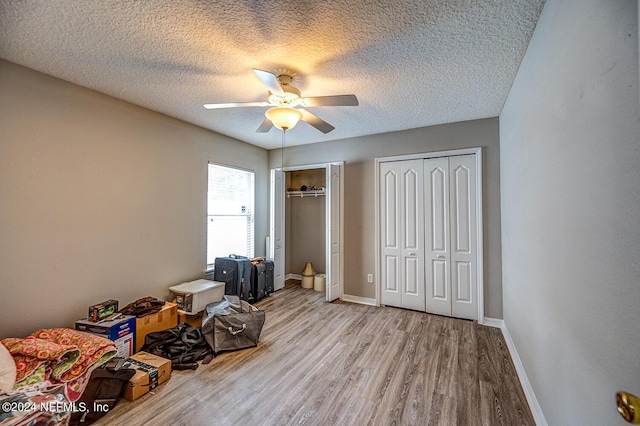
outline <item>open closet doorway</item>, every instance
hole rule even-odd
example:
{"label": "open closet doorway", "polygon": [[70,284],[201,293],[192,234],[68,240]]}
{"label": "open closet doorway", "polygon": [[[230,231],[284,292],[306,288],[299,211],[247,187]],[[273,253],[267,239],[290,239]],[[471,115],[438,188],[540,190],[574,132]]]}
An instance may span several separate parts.
{"label": "open closet doorway", "polygon": [[268,256],[274,260],[274,289],[278,290],[284,287],[284,282],[287,276],[295,276],[300,274],[306,262],[312,262],[317,272],[326,274],[325,293],[327,302],[338,299],[342,296],[343,258],[343,201],[342,197],[343,191],[342,163],[326,163],[311,165],[271,169],[270,219],[270,233],[268,247]]}

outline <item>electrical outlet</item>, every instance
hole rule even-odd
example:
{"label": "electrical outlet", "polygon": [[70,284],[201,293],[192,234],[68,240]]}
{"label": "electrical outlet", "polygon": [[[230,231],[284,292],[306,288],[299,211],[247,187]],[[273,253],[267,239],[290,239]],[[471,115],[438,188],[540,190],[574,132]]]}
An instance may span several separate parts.
{"label": "electrical outlet", "polygon": [[373,283],[373,274],[367,274],[367,282],[369,283]]}

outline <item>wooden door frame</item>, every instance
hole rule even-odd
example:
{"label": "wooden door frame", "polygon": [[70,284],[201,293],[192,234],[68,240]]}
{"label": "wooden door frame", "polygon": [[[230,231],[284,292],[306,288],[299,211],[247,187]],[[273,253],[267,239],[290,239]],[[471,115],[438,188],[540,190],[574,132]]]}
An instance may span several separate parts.
{"label": "wooden door frame", "polygon": [[375,302],[376,306],[380,306],[382,281],[380,260],[381,250],[380,219],[380,195],[379,178],[380,164],[385,162],[402,161],[406,160],[456,156],[461,155],[475,154],[476,170],[476,183],[477,243],[476,247],[477,253],[477,263],[476,274],[477,290],[478,312],[478,324],[484,324],[484,283],[483,228],[484,224],[483,220],[482,183],[483,185],[482,154],[482,147],[432,152],[386,157],[375,158],[375,203],[375,270],[377,278],[375,288]]}

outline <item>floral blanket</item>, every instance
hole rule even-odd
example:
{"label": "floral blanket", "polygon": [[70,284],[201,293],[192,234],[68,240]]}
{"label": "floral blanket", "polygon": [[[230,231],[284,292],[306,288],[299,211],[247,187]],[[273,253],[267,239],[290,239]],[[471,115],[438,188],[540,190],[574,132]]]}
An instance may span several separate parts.
{"label": "floral blanket", "polygon": [[47,386],[59,383],[65,384],[65,394],[70,401],[74,402],[79,399],[90,377],[91,371],[116,355],[116,347],[112,341],[95,335],[66,328],[55,328],[38,330],[25,338],[8,338],[1,341],[7,348],[13,357],[17,368],[17,375],[14,390],[25,386],[42,384]]}

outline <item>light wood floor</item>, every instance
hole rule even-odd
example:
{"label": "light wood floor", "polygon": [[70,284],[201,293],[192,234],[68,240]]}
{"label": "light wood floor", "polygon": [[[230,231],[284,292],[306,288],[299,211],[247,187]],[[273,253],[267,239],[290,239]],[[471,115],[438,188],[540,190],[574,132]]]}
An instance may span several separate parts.
{"label": "light wood floor", "polygon": [[421,425],[535,425],[500,330],[471,322],[388,307],[382,308],[340,302],[328,303],[324,301],[324,294],[301,288],[298,282],[288,282],[286,288],[257,303],[258,307],[266,311],[266,321],[258,347],[218,355],[210,365],[202,365],[195,371],[174,371],[170,380],[135,402],[121,400],[113,411],[96,424],[159,425]]}

